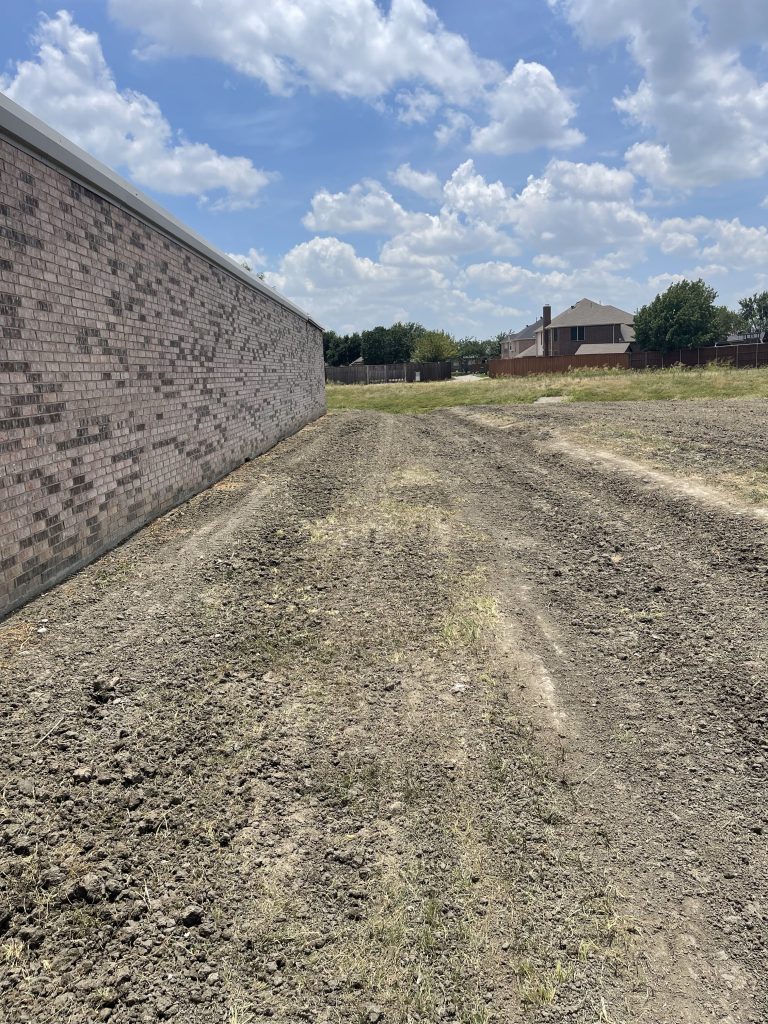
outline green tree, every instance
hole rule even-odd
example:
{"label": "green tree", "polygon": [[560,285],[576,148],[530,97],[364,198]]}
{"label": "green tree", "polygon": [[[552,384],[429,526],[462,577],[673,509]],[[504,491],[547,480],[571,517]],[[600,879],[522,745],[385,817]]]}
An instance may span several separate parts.
{"label": "green tree", "polygon": [[501,343],[505,340],[508,335],[507,332],[501,332],[486,343],[487,347],[487,355],[492,358],[498,358],[501,353]]}
{"label": "green tree", "polygon": [[[329,330],[331,331],[324,331],[322,335],[324,363],[329,364],[329,362],[328,354],[331,347],[337,340],[339,336],[335,331]],[[331,365],[337,365],[335,364],[330,364]]]}
{"label": "green tree", "polygon": [[379,364],[398,361],[397,354],[402,362],[407,357],[399,353],[395,353],[388,328],[383,325],[361,332],[361,354],[366,364]]}
{"label": "green tree", "polygon": [[768,330],[768,291],[762,291],[739,301],[740,315],[745,331],[756,334],[763,338]]}
{"label": "green tree", "polygon": [[499,356],[501,352],[501,343],[507,336],[509,332],[501,332],[491,339],[483,340],[479,340],[473,337],[468,337],[460,339],[457,343],[458,355],[464,358],[479,358],[486,357],[495,358]]}
{"label": "green tree", "polygon": [[745,332],[747,329],[745,321],[741,313],[731,310],[726,305],[716,306],[719,337],[721,340],[726,339],[729,334]]}
{"label": "green tree", "polygon": [[481,358],[487,356],[487,347],[488,343],[473,337],[465,337],[457,341],[456,344],[458,355],[463,358]]}
{"label": "green tree", "polygon": [[722,317],[715,305],[717,292],[700,279],[695,281],[684,280],[673,284],[650,303],[640,308],[634,317],[635,339],[638,346],[645,349],[665,351],[714,345],[721,337]]}
{"label": "green tree", "polygon": [[368,365],[401,362],[408,361],[419,336],[424,333],[424,328],[419,324],[411,322],[407,323],[398,322],[389,327],[378,326],[370,330],[362,332],[361,339],[361,352],[364,362]]}
{"label": "green tree", "polygon": [[417,362],[436,362],[451,359],[458,354],[458,348],[455,341],[451,335],[444,331],[426,331],[419,336],[412,353],[413,360]]}
{"label": "green tree", "polygon": [[361,339],[360,334],[354,334],[341,336],[333,331],[328,331],[323,334],[324,355],[325,361],[328,365],[335,366],[347,365],[360,357]]}

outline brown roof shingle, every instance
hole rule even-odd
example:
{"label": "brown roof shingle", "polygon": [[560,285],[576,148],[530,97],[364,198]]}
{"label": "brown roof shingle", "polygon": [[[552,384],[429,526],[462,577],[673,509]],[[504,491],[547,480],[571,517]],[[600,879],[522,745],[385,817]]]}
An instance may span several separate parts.
{"label": "brown roof shingle", "polygon": [[551,323],[551,327],[593,326],[616,324],[632,324],[634,320],[634,315],[611,305],[604,305],[584,298],[554,318]]}

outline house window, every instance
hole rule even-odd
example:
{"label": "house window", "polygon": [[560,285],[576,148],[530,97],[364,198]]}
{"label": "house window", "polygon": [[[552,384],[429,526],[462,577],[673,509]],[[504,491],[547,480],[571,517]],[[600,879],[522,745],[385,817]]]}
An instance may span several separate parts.
{"label": "house window", "polygon": [[570,329],[570,335],[571,341],[584,341],[584,326],[572,326]]}

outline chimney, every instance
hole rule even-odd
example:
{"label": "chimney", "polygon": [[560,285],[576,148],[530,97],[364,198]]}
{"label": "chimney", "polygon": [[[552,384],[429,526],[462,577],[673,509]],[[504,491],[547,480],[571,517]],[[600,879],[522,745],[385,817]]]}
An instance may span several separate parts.
{"label": "chimney", "polygon": [[550,353],[550,340],[551,306],[548,304],[543,306],[542,355],[547,357]]}

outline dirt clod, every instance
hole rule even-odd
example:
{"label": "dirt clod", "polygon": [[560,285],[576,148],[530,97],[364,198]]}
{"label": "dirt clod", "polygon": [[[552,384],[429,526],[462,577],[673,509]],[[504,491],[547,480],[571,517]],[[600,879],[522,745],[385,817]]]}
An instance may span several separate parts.
{"label": "dirt clod", "polygon": [[203,917],[203,912],[202,908],[196,905],[190,904],[183,909],[181,913],[181,921],[185,926],[190,927],[196,926],[202,923]]}

